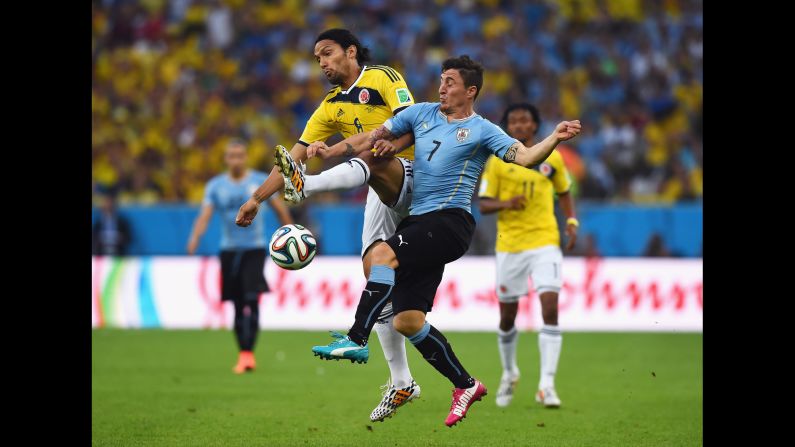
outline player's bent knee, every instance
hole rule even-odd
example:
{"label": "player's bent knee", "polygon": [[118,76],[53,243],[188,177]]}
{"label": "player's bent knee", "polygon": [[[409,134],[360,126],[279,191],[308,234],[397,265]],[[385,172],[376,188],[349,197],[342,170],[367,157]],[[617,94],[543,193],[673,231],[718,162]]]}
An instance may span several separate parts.
{"label": "player's bent knee", "polygon": [[374,161],[377,161],[372,151],[364,151],[359,153],[356,157],[362,160],[370,166],[372,165]]}
{"label": "player's bent knee", "polygon": [[502,317],[500,320],[499,326],[502,331],[508,331],[512,329],[514,327],[515,323],[515,314],[513,318]]}
{"label": "player's bent knee", "polygon": [[558,294],[557,290],[552,290],[548,289],[546,290],[538,290],[541,302],[542,310],[542,318],[545,324],[557,325],[558,317]]}
{"label": "player's bent knee", "polygon": [[422,329],[425,323],[424,313],[418,311],[405,311],[394,316],[393,321],[393,326],[398,332],[407,337],[414,335]]}
{"label": "player's bent knee", "polygon": [[362,257],[362,262],[363,270],[365,278],[369,278],[371,268],[372,264],[372,249],[378,244],[384,242],[381,240],[376,240],[366,249]]}
{"label": "player's bent knee", "polygon": [[384,242],[380,242],[374,246],[371,253],[371,265],[387,265],[394,269],[398,266],[396,255],[390,246]]}

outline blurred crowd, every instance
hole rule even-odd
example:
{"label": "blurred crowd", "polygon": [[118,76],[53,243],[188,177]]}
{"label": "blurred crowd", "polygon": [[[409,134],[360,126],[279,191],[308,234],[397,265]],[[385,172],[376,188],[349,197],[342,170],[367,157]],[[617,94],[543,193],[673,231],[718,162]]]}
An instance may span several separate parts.
{"label": "blurred crowd", "polygon": [[[584,122],[584,133],[560,149],[575,181],[577,198],[616,202],[663,203],[702,199],[703,2],[694,0],[567,0],[530,2],[498,0],[308,0],[94,0],[92,8],[92,146],[94,187],[117,192],[120,204],[171,201],[200,202],[206,181],[223,169],[222,153],[227,140],[240,137],[249,141],[251,166],[269,172],[274,144],[294,145],[309,117],[329,87],[311,55],[316,35],[330,27],[350,28],[371,51],[375,63],[389,65],[403,74],[417,101],[438,101],[438,77],[442,59],[466,53],[486,66],[484,88],[475,105],[477,113],[498,123],[507,104],[526,100],[539,106],[543,121],[539,135],[546,134],[558,120],[578,118]],[[363,201],[366,195],[356,191],[322,196],[327,201]],[[339,161],[311,160],[308,168],[314,172]]]}

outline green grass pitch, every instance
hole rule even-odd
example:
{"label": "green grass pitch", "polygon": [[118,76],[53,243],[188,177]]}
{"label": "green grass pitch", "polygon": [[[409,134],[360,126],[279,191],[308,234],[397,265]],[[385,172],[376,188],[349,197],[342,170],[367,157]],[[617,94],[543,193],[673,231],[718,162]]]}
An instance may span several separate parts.
{"label": "green grass pitch", "polygon": [[450,406],[452,385],[426,362],[410,344],[406,344],[412,374],[422,388],[422,398],[401,408],[395,416],[382,423],[371,423],[368,416],[380,398],[379,386],[386,382],[388,370],[375,334],[371,340],[370,362],[363,365],[342,361],[324,361],[312,356],[310,346],[331,341],[326,332],[262,331],[255,352],[258,364],[256,372],[238,376],[231,371],[237,355],[232,332],[214,330],[97,330],[92,333],[92,437],[94,446],[459,446],[702,446],[702,335],[677,333],[564,333],[563,347],[555,384],[563,404],[559,410],[544,409],[532,400],[538,381],[538,350],[536,333],[521,333],[517,356],[522,374],[514,400],[508,408],[497,408],[494,401],[501,371],[495,333],[446,333],[464,367],[487,386],[490,394],[472,406],[466,420],[451,429],[443,424]]}

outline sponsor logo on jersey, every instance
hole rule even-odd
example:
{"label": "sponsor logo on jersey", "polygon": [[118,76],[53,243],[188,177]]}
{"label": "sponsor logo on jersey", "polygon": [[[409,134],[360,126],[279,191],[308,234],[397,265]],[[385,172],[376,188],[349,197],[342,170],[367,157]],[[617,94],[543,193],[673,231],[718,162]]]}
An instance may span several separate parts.
{"label": "sponsor logo on jersey", "polygon": [[466,128],[459,128],[457,131],[456,135],[457,141],[462,142],[466,140],[470,133],[470,129]]}
{"label": "sponsor logo on jersey", "polygon": [[338,119],[340,117],[345,113],[342,108],[339,108],[339,109],[336,115]]}
{"label": "sponsor logo on jersey", "polygon": [[364,104],[369,102],[370,98],[370,94],[368,90],[366,89],[362,89],[359,94],[358,98],[360,103]]}

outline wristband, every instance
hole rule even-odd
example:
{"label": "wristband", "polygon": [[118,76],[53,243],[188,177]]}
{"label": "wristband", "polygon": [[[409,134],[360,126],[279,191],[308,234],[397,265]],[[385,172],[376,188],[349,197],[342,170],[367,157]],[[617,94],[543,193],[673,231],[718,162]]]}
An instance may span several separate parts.
{"label": "wristband", "polygon": [[576,227],[579,227],[579,222],[576,217],[571,217],[567,219],[566,224],[568,225],[572,225]]}

